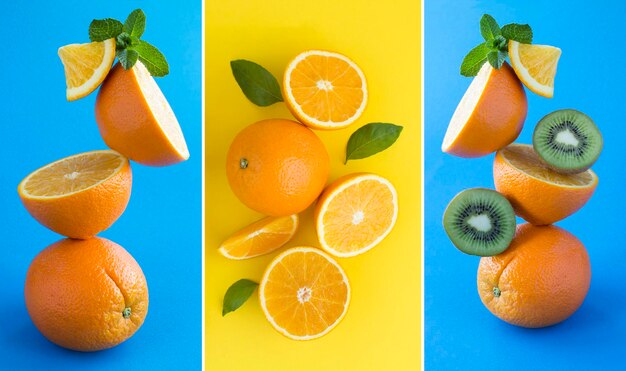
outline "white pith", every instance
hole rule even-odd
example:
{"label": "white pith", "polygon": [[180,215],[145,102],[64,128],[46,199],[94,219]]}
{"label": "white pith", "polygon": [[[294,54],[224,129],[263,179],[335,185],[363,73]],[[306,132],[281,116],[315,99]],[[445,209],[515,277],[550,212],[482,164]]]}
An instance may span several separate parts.
{"label": "white pith", "polygon": [[181,157],[185,160],[189,158],[189,153],[184,136],[177,119],[167,100],[155,80],[146,68],[141,61],[137,61],[133,68],[137,81],[146,102],[163,133]]}
{"label": "white pith", "polygon": [[[340,54],[327,51],[315,50],[310,50],[299,55],[288,65],[285,74],[285,78],[284,85],[286,93],[286,98],[297,112],[297,113],[316,125],[324,127],[338,128],[348,126],[359,118],[363,112],[367,103],[368,95],[365,76],[359,67],[351,60],[345,56]],[[306,114],[297,102],[290,88],[291,80],[291,75],[298,64],[311,55],[317,55],[325,57],[332,57],[340,59],[349,64],[358,74],[362,82],[361,89],[363,93],[363,98],[361,104],[352,117],[347,120],[339,122],[330,121],[321,121]],[[323,80],[319,80],[316,85],[322,90],[332,90],[332,85],[329,81]],[[327,88],[329,84],[331,89]],[[324,88],[320,87],[321,84]]]}
{"label": "white pith", "polygon": [[[343,184],[334,191],[325,201],[321,206],[316,226],[318,235],[318,239],[323,249],[338,257],[349,257],[358,255],[366,252],[381,242],[391,231],[397,220],[398,209],[397,192],[391,183],[386,179],[373,174],[368,174],[359,176]],[[351,186],[365,180],[375,180],[385,185],[391,191],[394,207],[394,212],[389,226],[381,235],[370,244],[358,250],[351,252],[341,252],[336,250],[329,246],[325,239],[325,233],[323,221],[323,215],[325,215],[329,205],[336,196]]]}
{"label": "white pith", "polygon": [[457,106],[448,126],[442,145],[442,150],[445,152],[452,144],[470,118],[483,93],[493,69],[489,63],[484,63],[477,75],[474,78]]}
{"label": "white pith", "polygon": [[363,211],[359,210],[360,211],[355,212],[352,219],[352,224],[357,225],[361,223],[364,219],[364,215]]}
{"label": "white pith", "polygon": [[[264,314],[272,326],[278,331],[287,337],[296,340],[309,340],[321,337],[329,332],[341,322],[347,311],[350,301],[351,295],[351,291],[348,279],[345,273],[339,264],[330,256],[319,249],[310,247],[294,247],[285,251],[276,257],[269,265],[264,272],[259,288],[259,301]],[[342,314],[338,317],[336,321],[319,334],[303,336],[296,336],[287,332],[286,330],[278,325],[268,311],[265,301],[265,289],[268,280],[269,274],[277,264],[281,262],[285,257],[293,253],[297,253],[299,252],[307,252],[319,254],[325,258],[338,269],[342,276],[343,281],[346,285],[347,290],[346,297],[346,301]]]}
{"label": "white pith", "polygon": [[481,214],[479,215],[475,215],[469,218],[467,221],[468,224],[478,231],[483,232],[487,232],[491,230],[492,228],[491,219],[485,214]]}

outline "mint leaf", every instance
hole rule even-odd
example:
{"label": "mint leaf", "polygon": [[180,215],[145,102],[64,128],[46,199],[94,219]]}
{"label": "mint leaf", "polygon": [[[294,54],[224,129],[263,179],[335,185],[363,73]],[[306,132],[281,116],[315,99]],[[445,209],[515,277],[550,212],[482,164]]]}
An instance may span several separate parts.
{"label": "mint leaf", "polygon": [[123,26],[123,30],[128,34],[137,38],[141,37],[144,32],[145,28],[146,18],[144,13],[141,9],[137,9],[130,13]]}
{"label": "mint leaf", "polygon": [[163,54],[155,47],[147,42],[139,39],[137,44],[130,47],[130,49],[135,50],[139,55],[139,60],[142,62],[153,77],[161,77],[167,75],[169,72],[169,66]]}
{"label": "mint leaf", "polygon": [[122,50],[127,48],[132,45],[132,40],[131,36],[127,33],[125,32],[121,32],[116,38],[116,50]]}
{"label": "mint leaf", "polygon": [[139,55],[136,50],[128,49],[121,49],[123,50],[118,50],[116,54],[120,63],[125,70],[129,70],[130,69],[134,66],[138,59]]}
{"label": "mint leaf", "polygon": [[484,14],[481,18],[480,23],[480,30],[481,34],[486,41],[491,41],[497,36],[501,35],[501,31],[499,26],[494,18],[488,14]]}
{"label": "mint leaf", "polygon": [[527,24],[508,24],[502,27],[502,34],[506,39],[528,44],[532,43],[533,33],[531,27]]}
{"label": "mint leaf", "polygon": [[222,317],[229,313],[236,310],[244,304],[252,294],[257,287],[259,283],[246,279],[241,279],[230,286],[224,296],[223,302]]}
{"label": "mint leaf", "polygon": [[92,20],[89,27],[89,37],[92,42],[100,42],[112,38],[116,38],[123,31],[123,27],[122,23],[114,19],[110,18],[99,20]]}
{"label": "mint leaf", "polygon": [[506,58],[508,53],[506,51],[496,50],[492,50],[487,54],[487,58],[489,62],[494,68],[499,69],[502,65],[504,62]]}
{"label": "mint leaf", "polygon": [[491,49],[487,44],[488,43],[483,43],[472,49],[466,56],[463,61],[461,65],[460,72],[462,76],[472,77],[477,75],[479,71],[482,66],[487,60],[487,56]]}
{"label": "mint leaf", "polygon": [[284,100],[278,83],[276,79],[271,73],[261,66],[253,62],[246,60],[235,60],[230,62],[233,75],[244,94],[251,102],[259,106],[268,106]]}
{"label": "mint leaf", "polygon": [[356,130],[350,137],[347,144],[345,163],[351,160],[369,157],[390,147],[398,138],[403,128],[402,126],[386,123],[369,123]]}

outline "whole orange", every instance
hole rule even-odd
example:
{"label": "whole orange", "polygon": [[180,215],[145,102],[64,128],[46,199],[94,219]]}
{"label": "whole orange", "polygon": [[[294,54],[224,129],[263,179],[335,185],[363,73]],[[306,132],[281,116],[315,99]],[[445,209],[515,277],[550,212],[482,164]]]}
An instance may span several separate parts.
{"label": "whole orange", "polygon": [[229,183],[234,193],[246,206],[263,214],[274,216],[284,216],[299,213],[312,204],[322,191],[327,181],[329,173],[329,156],[322,142],[313,131],[294,121],[282,119],[270,119],[257,122],[243,129],[234,139],[227,154],[226,170]]}
{"label": "whole orange", "polygon": [[582,304],[590,286],[591,272],[588,254],[582,243],[573,235],[558,226],[536,226],[527,223],[517,226],[516,235],[508,249],[500,255],[481,258],[478,270],[477,284],[479,294],[484,305],[496,316],[513,325],[532,328],[546,327],[563,321],[573,314]]}
{"label": "whole orange", "polygon": [[77,351],[95,351],[113,347],[130,338],[142,324],[148,311],[148,289],[145,277],[140,267],[130,254],[120,246],[104,238],[95,237],[87,240],[63,239],[51,245],[39,253],[32,262],[27,273],[25,288],[25,299],[28,312],[35,325],[44,336],[57,345]]}

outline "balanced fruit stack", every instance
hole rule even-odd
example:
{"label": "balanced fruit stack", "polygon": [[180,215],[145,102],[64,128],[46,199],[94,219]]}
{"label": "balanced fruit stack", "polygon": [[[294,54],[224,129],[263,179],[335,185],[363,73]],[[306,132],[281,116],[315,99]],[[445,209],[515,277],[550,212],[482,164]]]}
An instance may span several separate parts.
{"label": "balanced fruit stack", "polygon": [[[367,102],[366,80],[361,70],[352,60],[341,54],[317,50],[301,52],[288,65],[284,75],[282,93],[274,77],[254,63],[240,60],[232,63],[235,77],[249,99],[258,104],[283,100],[298,121],[279,119],[263,120],[244,128],[234,139],[227,153],[226,172],[230,187],[241,202],[250,208],[268,216],[239,231],[224,241],[218,249],[228,259],[246,259],[273,252],[288,242],[295,234],[300,223],[299,214],[316,202],[314,217],[320,249],[308,246],[291,247],[275,257],[263,274],[260,284],[249,280],[240,280],[230,287],[225,295],[223,314],[237,309],[258,286],[259,301],[266,318],[277,331],[292,339],[307,340],[320,337],[332,330],[344,317],[350,301],[350,285],[346,274],[333,257],[349,257],[364,253],[382,241],[391,231],[397,218],[398,206],[396,190],[388,180],[376,174],[366,173],[349,174],[326,186],[329,177],[330,159],[324,144],[312,129],[327,130],[341,129],[356,121],[362,114]],[[273,81],[274,94],[263,100],[250,88],[249,75],[263,74],[262,82]],[[381,150],[392,144],[399,134],[398,126],[375,126],[369,124],[356,131],[372,133],[390,128],[398,134],[376,150]],[[350,158],[362,158],[371,155],[363,152]]]}
{"label": "balanced fruit stack", "polygon": [[[125,249],[113,242],[95,235],[110,227],[125,210],[131,195],[132,175],[129,159],[145,165],[163,166],[186,160],[189,155],[182,132],[170,107],[147,68],[139,60],[134,66],[126,64],[123,47],[118,47],[117,54],[121,63],[111,69],[116,53],[116,38],[123,33],[139,39],[146,19],[141,10],[135,10],[123,26],[119,21],[118,35],[106,35],[106,39],[84,44],[73,44],[59,48],[59,55],[65,68],[68,101],[86,96],[102,84],[96,100],[96,117],[103,139],[112,150],[99,150],[74,155],[54,162],[31,173],[18,185],[18,193],[26,209],[41,224],[66,237],[43,250],[33,260],[27,274],[25,286],[25,301],[31,319],[42,334],[57,345],[77,351],[95,351],[113,347],[131,337],[143,323],[147,313],[149,300],[147,282],[139,265]],[[93,21],[89,34],[93,40],[103,36],[102,30],[115,31],[102,25],[117,20]]]}
{"label": "balanced fruit stack", "polygon": [[[497,68],[488,63],[483,64],[454,113],[443,142],[442,151],[463,157],[477,157],[496,152],[493,167],[493,177],[496,190],[477,188],[462,191],[450,202],[444,213],[443,226],[452,243],[464,253],[481,256],[477,279],[478,292],[483,303],[494,315],[511,324],[532,328],[549,326],[565,320],[580,307],[589,289],[591,272],[588,254],[582,243],[572,234],[553,224],[576,212],[590,199],[599,179],[590,168],[599,157],[603,144],[602,137],[597,127],[589,117],[577,110],[558,110],[542,118],[535,127],[531,145],[511,144],[520,133],[527,114],[527,100],[522,83],[535,92],[546,97],[552,97],[557,62],[561,53],[559,48],[530,44],[529,38],[521,42],[510,39],[508,43],[508,52],[513,68],[504,62]],[[502,33],[494,20],[486,15],[481,21],[481,29],[488,27]],[[526,224],[516,225],[516,215],[526,220]],[[520,37],[519,33],[511,33],[510,37]]]}

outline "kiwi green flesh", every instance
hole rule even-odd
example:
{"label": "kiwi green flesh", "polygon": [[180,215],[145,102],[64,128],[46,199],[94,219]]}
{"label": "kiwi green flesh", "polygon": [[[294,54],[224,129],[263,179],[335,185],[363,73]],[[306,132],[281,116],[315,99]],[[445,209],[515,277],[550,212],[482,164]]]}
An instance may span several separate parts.
{"label": "kiwi green flesh", "polygon": [[575,110],[557,110],[542,118],[537,125],[533,134],[533,146],[536,152],[549,167],[558,172],[569,174],[582,172],[590,168],[598,158],[603,146],[603,140],[601,134],[592,119],[583,113]]}
{"label": "kiwi green flesh", "polygon": [[509,201],[501,194],[493,190],[480,188],[472,188],[464,191],[455,196],[445,210],[443,221],[445,231],[454,245],[461,251],[467,254],[481,256],[491,256],[499,254],[506,250],[514,237],[516,226],[515,213]]}

